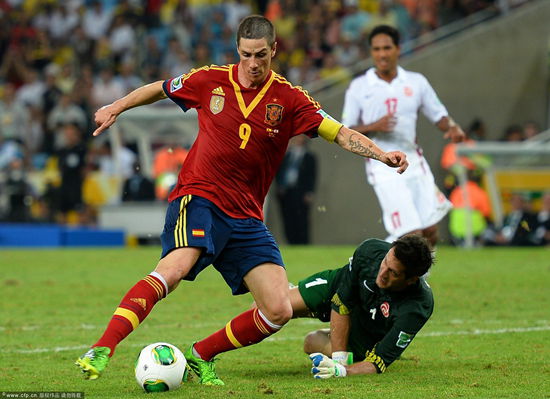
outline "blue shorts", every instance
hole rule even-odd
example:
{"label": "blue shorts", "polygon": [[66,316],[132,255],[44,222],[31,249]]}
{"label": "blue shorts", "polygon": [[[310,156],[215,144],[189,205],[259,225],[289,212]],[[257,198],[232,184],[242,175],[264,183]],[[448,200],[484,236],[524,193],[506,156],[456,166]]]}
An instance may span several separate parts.
{"label": "blue shorts", "polygon": [[253,268],[264,263],[273,263],[284,267],[281,254],[274,238],[262,221],[253,218],[239,219],[229,217],[214,204],[210,201],[198,196],[185,195],[174,200],[169,203],[166,215],[164,229],[161,235],[162,251],[161,259],[174,249],[184,247],[194,247],[203,248],[203,252],[196,263],[184,279],[193,281],[200,272],[211,264],[219,271],[232,290],[233,295],[243,294],[249,291],[243,280],[244,276]]}

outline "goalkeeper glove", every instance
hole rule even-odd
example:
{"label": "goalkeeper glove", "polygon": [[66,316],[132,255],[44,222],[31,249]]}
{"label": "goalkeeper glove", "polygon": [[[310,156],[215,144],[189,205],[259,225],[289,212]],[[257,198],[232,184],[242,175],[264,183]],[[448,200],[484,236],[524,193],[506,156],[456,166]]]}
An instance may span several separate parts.
{"label": "goalkeeper glove", "polygon": [[333,361],[339,363],[344,366],[353,364],[353,354],[352,352],[340,351],[335,351],[337,352],[332,352],[332,356],[331,357]]}
{"label": "goalkeeper glove", "polygon": [[320,353],[314,353],[309,356],[312,361],[312,367],[311,371],[314,378],[323,379],[334,377],[344,377],[347,375],[347,371],[345,367],[339,363],[335,362],[330,358]]}

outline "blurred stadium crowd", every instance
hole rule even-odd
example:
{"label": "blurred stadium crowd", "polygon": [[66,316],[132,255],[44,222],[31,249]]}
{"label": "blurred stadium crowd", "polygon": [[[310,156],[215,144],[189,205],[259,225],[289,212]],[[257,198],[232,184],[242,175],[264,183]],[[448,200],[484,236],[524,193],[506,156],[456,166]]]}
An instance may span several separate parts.
{"label": "blurred stadium crowd", "polygon": [[[451,242],[457,245],[465,245],[467,224],[470,224],[474,245],[501,246],[533,246],[550,244],[550,187],[544,188],[544,183],[539,181],[537,189],[526,190],[503,188],[501,195],[505,214],[503,220],[495,221],[490,197],[486,189],[490,185],[487,180],[487,168],[496,160],[484,154],[479,154],[469,157],[456,155],[456,143],[447,143],[443,149],[439,165],[445,172],[443,191],[454,206],[449,215],[449,230]],[[525,121],[522,125],[516,124],[507,126],[499,140],[502,143],[515,144],[535,140],[541,132],[540,126],[535,121]],[[481,119],[475,118],[465,130],[467,136],[465,145],[471,147],[486,140],[487,125]],[[466,184],[459,184],[461,169],[465,170]],[[528,174],[524,174],[518,180],[529,180]],[[508,157],[507,162],[512,165],[512,157]],[[493,168],[493,175],[497,169]]]}
{"label": "blurred stadium crowd", "polygon": [[[369,56],[366,37],[373,26],[383,23],[399,27],[404,43],[425,33],[484,9],[498,13],[501,1],[495,0],[232,0],[0,0],[0,220],[94,224],[95,208],[106,200],[97,196],[97,181],[88,178],[95,172],[115,176],[125,184],[120,200],[162,199],[167,193],[140,173],[134,142],[112,152],[109,143],[99,140],[89,141],[93,128],[93,114],[98,107],[111,102],[145,83],[178,75],[198,66],[231,63],[238,61],[234,40],[236,28],[241,18],[252,13],[261,13],[274,22],[278,36],[278,53],[273,67],[295,84],[306,85],[319,79],[347,82],[351,77],[348,67]],[[165,149],[156,155],[154,177],[180,165],[186,154],[186,149]]]}

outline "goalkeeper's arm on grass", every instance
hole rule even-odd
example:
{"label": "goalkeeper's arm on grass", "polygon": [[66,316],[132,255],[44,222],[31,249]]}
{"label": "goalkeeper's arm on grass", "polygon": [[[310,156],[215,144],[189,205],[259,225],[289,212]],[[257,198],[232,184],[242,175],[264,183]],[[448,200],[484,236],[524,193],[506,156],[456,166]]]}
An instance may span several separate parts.
{"label": "goalkeeper's arm on grass", "polygon": [[[312,372],[314,378],[324,379],[334,377],[343,377],[358,374],[374,374],[384,372],[389,363],[385,363],[383,359],[375,353],[374,347],[368,354],[364,361],[354,363],[352,353],[347,351],[348,347],[348,340],[351,323],[349,308],[339,300],[339,296],[335,295],[332,301],[333,307],[330,311],[330,318],[325,319],[324,313],[320,320],[325,321],[331,320],[331,329],[321,329],[313,331],[306,335],[304,342],[304,351],[309,355],[312,362]],[[290,290],[290,296],[293,307],[293,317],[317,317],[318,315],[306,306],[297,286],[290,289]],[[391,334],[383,339],[393,339],[395,334]],[[399,356],[401,350],[395,357]]]}
{"label": "goalkeeper's arm on grass", "polygon": [[333,309],[331,313],[330,326],[330,340],[332,352],[331,358],[319,352],[310,354],[310,358],[312,362],[312,367],[311,371],[315,379],[316,378],[324,379],[334,377],[346,377],[347,375],[362,374],[374,374],[378,372],[377,368],[370,362],[365,361],[354,363],[352,353],[346,351],[350,327],[351,323],[349,314],[341,314]]}
{"label": "goalkeeper's arm on grass", "polygon": [[336,361],[321,353],[314,353],[309,355],[312,362],[312,367],[311,371],[314,378],[323,379],[334,377],[344,377],[352,375],[369,374],[376,374],[377,370],[373,363],[366,361],[357,362],[350,365],[343,365]]}

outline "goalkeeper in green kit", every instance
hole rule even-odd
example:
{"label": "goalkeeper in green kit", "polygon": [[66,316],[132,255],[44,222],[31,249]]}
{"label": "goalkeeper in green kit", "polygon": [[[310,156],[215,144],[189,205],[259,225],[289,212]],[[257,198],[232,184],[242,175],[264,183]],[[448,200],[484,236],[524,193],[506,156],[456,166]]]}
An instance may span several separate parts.
{"label": "goalkeeper in green kit", "polygon": [[298,287],[290,288],[290,295],[294,317],[314,317],[324,321],[330,321],[330,329],[323,329],[311,332],[305,338],[304,349],[312,361],[312,374],[316,378],[344,377],[348,375],[382,373],[407,347],[432,314],[434,302],[431,289],[422,276],[428,271],[433,263],[433,255],[428,242],[419,235],[407,235],[390,244],[376,239],[366,240],[358,247],[347,265],[339,269],[320,272],[300,281]]}

